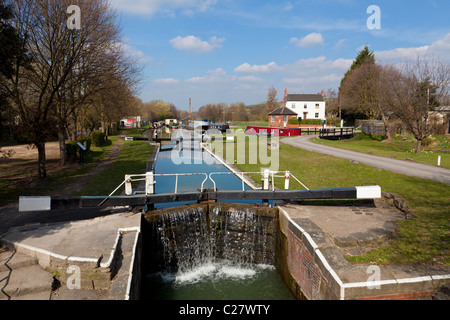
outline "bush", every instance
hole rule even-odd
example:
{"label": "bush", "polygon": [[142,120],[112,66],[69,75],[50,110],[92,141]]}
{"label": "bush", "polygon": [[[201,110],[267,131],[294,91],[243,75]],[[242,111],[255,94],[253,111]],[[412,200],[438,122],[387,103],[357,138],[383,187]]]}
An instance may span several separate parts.
{"label": "bush", "polygon": [[76,142],[71,141],[67,143],[66,144],[66,153],[67,161],[71,162],[75,162],[77,159],[77,151],[78,147]]}
{"label": "bush", "polygon": [[105,137],[106,137],[104,133],[100,131],[94,131],[91,136],[92,140],[94,143],[96,147],[100,147],[104,145],[106,141]]}
{"label": "bush", "polygon": [[300,123],[298,119],[294,118],[290,118],[292,119],[289,119],[288,123],[291,124],[296,125]]}
{"label": "bush", "polygon": [[429,137],[424,138],[422,141],[421,145],[424,146],[429,146],[433,144],[434,142],[434,138],[431,136],[427,136]]}
{"label": "bush", "polygon": [[301,120],[300,124],[305,125],[321,125],[321,119],[305,119]]}
{"label": "bush", "polygon": [[77,139],[77,142],[79,142],[83,144],[86,148],[87,150],[85,151],[89,151],[91,146],[92,141],[90,137],[81,137]]}

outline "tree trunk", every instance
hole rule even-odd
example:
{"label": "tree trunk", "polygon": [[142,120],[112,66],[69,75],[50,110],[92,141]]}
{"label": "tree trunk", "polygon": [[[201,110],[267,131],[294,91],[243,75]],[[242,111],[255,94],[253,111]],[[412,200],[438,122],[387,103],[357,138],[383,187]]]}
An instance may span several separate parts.
{"label": "tree trunk", "polygon": [[421,150],[422,139],[417,139],[416,152],[416,154],[418,154],[422,151]]}
{"label": "tree trunk", "polygon": [[382,119],[384,126],[384,128],[385,140],[390,141],[391,139],[390,130],[388,122],[383,112],[381,112]]}
{"label": "tree trunk", "polygon": [[37,146],[38,152],[38,176],[41,180],[42,179],[46,178],[47,174],[46,173],[46,157],[45,146],[45,142],[41,143],[35,143],[36,148]]}
{"label": "tree trunk", "polygon": [[59,136],[59,143],[60,159],[60,163],[63,167],[65,165],[67,160],[66,151],[65,134],[64,129],[60,129]]}

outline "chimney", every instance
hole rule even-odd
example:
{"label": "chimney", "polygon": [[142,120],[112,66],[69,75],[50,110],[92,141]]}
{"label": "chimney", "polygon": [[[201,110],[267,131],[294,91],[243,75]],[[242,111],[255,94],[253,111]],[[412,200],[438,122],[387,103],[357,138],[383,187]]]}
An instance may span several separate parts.
{"label": "chimney", "polygon": [[325,92],[326,91],[322,90],[322,96],[325,97]]}

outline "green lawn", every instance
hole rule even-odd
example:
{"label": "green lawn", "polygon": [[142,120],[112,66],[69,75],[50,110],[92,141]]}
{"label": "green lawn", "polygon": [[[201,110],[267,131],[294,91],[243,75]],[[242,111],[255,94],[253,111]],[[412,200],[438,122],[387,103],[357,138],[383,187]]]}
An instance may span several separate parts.
{"label": "green lawn", "polygon": [[[124,180],[125,174],[141,174],[145,172],[148,157],[153,152],[153,146],[144,141],[124,141],[114,164],[97,176],[92,178],[77,195],[103,196],[108,195],[118,187]],[[121,187],[114,195],[118,195],[125,188]]]}
{"label": "green lawn", "polygon": [[434,141],[431,145],[423,147],[423,151],[419,154],[415,154],[416,143],[412,135],[396,135],[391,142],[383,141],[377,137],[371,137],[370,135],[358,134],[354,138],[343,140],[330,140],[315,138],[312,141],[316,143],[371,154],[381,156],[394,158],[402,160],[412,160],[421,163],[433,165],[437,165],[438,156],[441,156],[441,166],[445,168],[450,168],[450,153],[440,151],[445,150],[449,151],[450,147],[450,139],[444,136],[433,136]]}
{"label": "green lawn", "polygon": [[[414,212],[414,219],[398,222],[398,235],[388,247],[377,249],[363,256],[352,258],[353,261],[383,264],[414,264],[418,263],[437,264],[450,264],[450,246],[450,186],[445,184],[389,172],[361,164],[352,164],[347,160],[307,151],[280,143],[279,166],[281,172],[287,170],[291,172],[310,189],[322,188],[349,187],[370,183],[379,185],[383,191],[396,193],[402,195],[410,204]],[[259,172],[263,166],[259,163],[254,165],[248,164],[235,164],[239,169],[246,172]],[[284,187],[284,179],[277,179],[276,184],[280,189]],[[301,189],[300,185],[296,183],[291,183],[291,189]],[[251,177],[257,182],[261,181],[261,175],[255,175]],[[245,152],[248,161],[248,143]],[[236,145],[225,144],[226,148]],[[232,158],[227,161],[234,162]]]}

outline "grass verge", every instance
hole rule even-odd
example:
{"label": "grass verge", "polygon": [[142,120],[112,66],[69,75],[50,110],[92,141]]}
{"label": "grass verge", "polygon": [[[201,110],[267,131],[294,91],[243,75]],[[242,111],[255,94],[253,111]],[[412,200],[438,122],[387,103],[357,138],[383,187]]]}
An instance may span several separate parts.
{"label": "grass verge", "polygon": [[[88,181],[88,182],[81,191],[76,193],[77,196],[85,195],[96,196],[103,196],[108,195],[122,183],[126,174],[137,174],[144,173],[148,157],[152,152],[154,147],[146,142],[144,141],[124,141],[120,148],[120,151],[113,165]],[[115,194],[115,195],[119,194],[124,188],[120,188]]]}
{"label": "grass verge", "polygon": [[397,135],[390,141],[382,140],[377,137],[364,134],[358,134],[351,139],[339,140],[329,140],[317,138],[312,139],[313,142],[339,148],[342,148],[354,151],[403,160],[408,160],[431,165],[437,165],[438,156],[441,156],[441,166],[450,169],[450,155],[449,151],[450,139],[444,136],[434,136],[430,139],[431,143],[427,146],[423,146],[423,152],[415,154],[416,142],[412,135]]}

